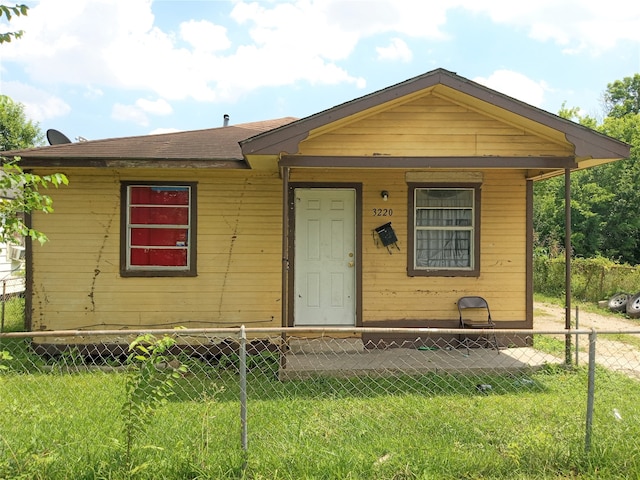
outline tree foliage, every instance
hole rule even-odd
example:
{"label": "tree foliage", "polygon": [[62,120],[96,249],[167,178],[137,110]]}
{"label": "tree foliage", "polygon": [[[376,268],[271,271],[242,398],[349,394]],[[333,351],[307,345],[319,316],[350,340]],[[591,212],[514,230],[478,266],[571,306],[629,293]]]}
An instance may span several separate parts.
{"label": "tree foliage", "polygon": [[[29,237],[43,243],[48,239],[45,234],[30,227],[25,220],[25,215],[34,212],[51,213],[53,201],[50,196],[42,193],[44,189],[68,184],[68,178],[61,173],[42,176],[23,171],[19,164],[19,158],[0,156],[0,243],[20,243],[22,237]],[[38,124],[26,118],[23,105],[15,102],[7,96],[0,96],[0,152],[14,150],[26,149],[42,143],[43,136]],[[28,8],[24,4],[11,7],[0,5],[0,17],[5,16],[10,21],[12,16],[26,15]],[[19,38],[23,32],[0,33],[0,43],[11,41],[11,38]]]}
{"label": "tree foliage", "polygon": [[38,211],[49,214],[53,212],[53,200],[49,195],[43,194],[40,190],[52,186],[57,187],[68,184],[68,179],[64,174],[58,173],[42,176],[31,173],[24,172],[18,164],[18,159],[10,161],[5,160],[0,177],[0,219],[2,219],[2,227],[0,231],[0,241],[4,243],[19,243],[19,237],[29,237],[42,243],[46,242],[47,238],[45,234],[28,226],[23,214]]}
{"label": "tree foliage", "polygon": [[22,104],[15,102],[9,97],[4,95],[0,95],[0,151],[18,150],[40,145],[43,143],[44,138],[38,124],[32,121],[27,118]]}
{"label": "tree foliage", "polygon": [[[602,256],[634,265],[640,264],[640,167],[640,75],[636,75],[609,84],[604,95],[607,116],[599,126],[591,117],[579,117],[579,109],[568,109],[564,105],[559,115],[577,121],[602,133],[625,142],[631,145],[630,158],[574,173],[571,177],[572,235],[573,255],[584,257]],[[564,178],[554,178],[534,185],[534,225],[537,247],[552,253],[562,248],[564,241]]]}
{"label": "tree foliage", "polygon": [[[4,15],[9,22],[13,16],[21,16],[27,15],[28,7],[23,4],[17,4],[14,6],[7,6],[0,3],[0,21]],[[0,43],[10,42],[14,39],[18,39],[25,33],[21,30],[17,31],[11,32],[0,32]]]}
{"label": "tree foliage", "polygon": [[636,74],[632,77],[626,77],[622,80],[617,80],[609,84],[604,95],[604,102],[608,117],[618,118],[622,118],[627,115],[640,113],[640,74]]}

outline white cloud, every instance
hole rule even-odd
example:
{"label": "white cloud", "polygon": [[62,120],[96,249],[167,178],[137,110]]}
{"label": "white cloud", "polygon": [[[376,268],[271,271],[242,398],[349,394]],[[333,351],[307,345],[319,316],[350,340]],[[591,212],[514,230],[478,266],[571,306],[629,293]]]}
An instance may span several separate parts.
{"label": "white cloud", "polygon": [[85,98],[91,99],[95,99],[103,97],[104,93],[102,89],[99,88],[92,85],[87,85],[83,94]]}
{"label": "white cloud", "polygon": [[[362,37],[361,24],[350,23],[341,2],[319,2],[307,1],[264,3],[237,2],[230,11],[229,21],[239,23],[247,32],[251,41],[232,46],[227,34],[227,27],[204,20],[193,20],[180,23],[179,36],[185,43],[179,47],[175,35],[155,25],[150,0],[42,0],[17,27],[26,29],[28,35],[2,52],[7,60],[24,64],[31,79],[37,82],[90,86],[96,90],[108,87],[150,91],[161,97],[174,100],[190,98],[200,101],[231,101],[246,93],[262,86],[293,85],[300,81],[331,85],[346,83],[361,87],[366,83],[363,78],[353,76],[336,62],[347,59]],[[381,0],[362,10],[374,24],[365,34],[373,34],[380,29],[393,30],[385,24],[391,10],[399,19],[399,8]]]}
{"label": "white cloud", "polygon": [[149,126],[149,118],[141,109],[134,105],[124,105],[116,102],[112,109],[111,118],[115,120],[134,123],[143,126]]}
{"label": "white cloud", "polygon": [[377,47],[376,50],[378,54],[378,59],[383,60],[398,60],[404,62],[408,62],[412,60],[413,56],[411,51],[407,44],[401,39],[395,37],[387,47]]}
{"label": "white cloud", "polygon": [[173,110],[170,104],[165,99],[159,99],[155,101],[151,101],[146,99],[139,99],[132,105],[125,105],[117,102],[112,109],[111,117],[116,120],[134,123],[143,126],[149,126],[149,115],[158,115],[165,116],[171,114]]}
{"label": "white cloud", "polygon": [[182,131],[182,130],[174,128],[157,128],[149,132],[149,135],[162,134],[170,133],[174,133]]}
{"label": "white cloud", "polygon": [[327,23],[334,24],[347,31],[357,32],[360,37],[366,37],[382,33],[396,32],[416,38],[442,39],[447,37],[440,29],[446,24],[447,9],[456,5],[447,5],[447,1],[425,3],[424,0],[372,0],[364,2],[337,0],[308,2],[299,1],[300,4],[310,3],[314,5],[326,5]]}
{"label": "white cloud", "polygon": [[136,102],[136,106],[142,110],[148,113],[156,115],[167,115],[172,114],[173,110],[171,106],[167,101],[163,99],[159,99],[155,101],[152,101],[144,99],[138,99]]}
{"label": "white cloud", "polygon": [[[226,27],[204,20],[183,22],[179,27],[179,36],[185,43],[180,47],[174,33],[161,30],[155,23],[150,0],[41,0],[16,27],[28,31],[23,40],[10,44],[2,53],[8,61],[23,63],[31,79],[36,82],[88,86],[96,90],[105,87],[150,91],[163,98],[174,100],[190,98],[200,101],[230,101],[261,86],[278,86],[294,84],[299,81],[324,84],[350,83],[361,86],[365,80],[352,76],[334,62],[347,58],[360,39],[360,32],[339,28],[326,16],[324,2],[305,2],[262,4],[238,2],[233,8],[229,20],[243,23],[253,42],[237,46],[231,51]],[[255,72],[274,72],[267,75]]]}
{"label": "white cloud", "polygon": [[502,93],[534,106],[539,107],[543,104],[545,91],[549,89],[544,82],[537,82],[520,73],[507,70],[497,70],[491,74],[488,78],[478,77],[473,80],[477,82]]}
{"label": "white cloud", "polygon": [[182,38],[193,46],[195,50],[207,52],[223,51],[231,47],[231,43],[227,36],[227,28],[217,25],[205,20],[197,21],[191,20],[187,22],[183,22],[180,26],[180,34]]}
{"label": "white cloud", "polygon": [[[212,19],[195,19],[179,23],[176,32],[161,28],[154,17],[152,0],[42,0],[30,9],[28,16],[12,19],[12,27],[27,31],[22,40],[3,45],[3,61],[22,64],[30,80],[41,85],[82,86],[88,94],[100,95],[103,89],[136,91],[169,101],[188,99],[210,102],[231,102],[258,88],[297,85],[303,82],[314,85],[350,85],[364,89],[366,79],[353,73],[347,63],[364,40],[381,35],[393,39],[390,44],[376,48],[378,61],[399,60],[407,63],[414,58],[409,43],[412,39],[446,41],[447,15],[456,8],[486,16],[494,22],[525,31],[536,41],[557,43],[568,53],[585,51],[596,53],[615,46],[620,39],[640,40],[640,2],[582,0],[519,2],[508,0],[444,0],[426,5],[423,0],[372,0],[365,2],[336,0],[242,1],[215,4],[219,10],[230,9],[222,24],[213,23]],[[127,107],[140,122],[147,113],[140,105]],[[118,114],[127,117],[120,105]]]}
{"label": "white cloud", "polygon": [[24,105],[25,115],[30,119],[36,122],[40,123],[47,120],[65,116],[71,112],[71,107],[62,99],[45,91],[20,82],[8,81],[1,83],[1,93],[15,99],[20,99],[19,101]]}
{"label": "white cloud", "polygon": [[605,2],[598,0],[539,0],[527,2],[515,2],[511,0],[454,0],[452,1],[468,10],[487,14],[494,22],[526,29],[532,39],[543,41],[551,41],[565,48],[565,53],[576,53],[584,51],[596,55],[615,47],[620,41],[629,40],[636,42],[640,41],[640,2],[629,2],[625,0],[609,0]]}

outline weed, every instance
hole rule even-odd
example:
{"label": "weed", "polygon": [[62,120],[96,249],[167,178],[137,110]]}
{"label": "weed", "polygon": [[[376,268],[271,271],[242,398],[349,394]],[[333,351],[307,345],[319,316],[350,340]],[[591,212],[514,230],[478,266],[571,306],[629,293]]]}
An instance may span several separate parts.
{"label": "weed", "polygon": [[7,370],[8,368],[3,362],[10,360],[14,359],[13,358],[9,352],[5,351],[0,351],[0,370]]}
{"label": "weed", "polygon": [[[170,397],[174,394],[175,380],[187,372],[187,367],[182,364],[172,366],[167,356],[168,349],[175,344],[175,340],[167,336],[157,339],[152,334],[145,334],[136,338],[129,346],[130,354],[126,362],[132,367],[127,373],[125,381],[126,399],[121,412],[123,417],[126,455],[126,463],[131,473],[131,453],[133,444],[137,438],[144,435],[149,426],[150,420],[156,410],[167,402]],[[138,470],[145,466],[141,465],[134,468]]]}

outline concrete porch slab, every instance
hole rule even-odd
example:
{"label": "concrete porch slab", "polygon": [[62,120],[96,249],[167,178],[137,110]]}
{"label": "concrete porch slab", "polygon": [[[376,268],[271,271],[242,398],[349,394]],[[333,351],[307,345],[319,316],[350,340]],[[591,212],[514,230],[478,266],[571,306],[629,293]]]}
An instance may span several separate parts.
{"label": "concrete porch slab", "polygon": [[429,373],[485,374],[492,373],[515,373],[534,370],[546,364],[560,364],[564,360],[529,347],[508,348],[498,351],[486,348],[471,348],[468,354],[466,348],[444,349],[436,348],[423,350],[408,348],[366,349],[360,339],[333,339],[329,342],[319,339],[299,339],[290,342],[288,351],[284,357],[279,373],[279,378],[283,380],[302,379],[315,376],[350,377],[362,375],[379,377],[403,374],[411,375]]}

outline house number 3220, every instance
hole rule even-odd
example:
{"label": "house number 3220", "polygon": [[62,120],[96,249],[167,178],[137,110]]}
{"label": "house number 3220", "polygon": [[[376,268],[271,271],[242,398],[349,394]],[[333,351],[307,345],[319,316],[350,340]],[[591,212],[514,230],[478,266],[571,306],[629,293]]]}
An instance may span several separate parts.
{"label": "house number 3220", "polygon": [[384,217],[393,215],[393,209],[389,208],[374,208],[373,210],[372,208],[373,216],[384,216]]}

